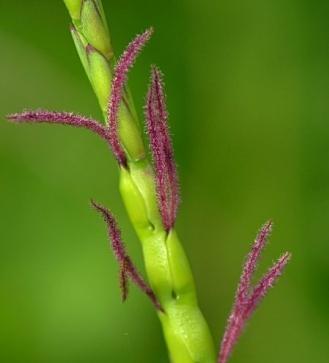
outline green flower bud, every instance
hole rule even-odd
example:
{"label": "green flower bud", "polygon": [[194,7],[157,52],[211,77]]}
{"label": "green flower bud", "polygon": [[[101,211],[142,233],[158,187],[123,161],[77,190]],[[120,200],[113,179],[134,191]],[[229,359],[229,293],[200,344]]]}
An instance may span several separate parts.
{"label": "green flower bud", "polygon": [[64,2],[66,6],[73,21],[76,21],[80,19],[81,6],[83,1],[84,0],[64,0]]}
{"label": "green flower bud", "polygon": [[84,40],[80,33],[78,32],[74,26],[71,26],[71,33],[76,49],[84,69],[90,81],[91,81],[90,75],[89,72],[89,67],[87,55],[85,47],[86,47],[86,44],[84,44]]}
{"label": "green flower bud", "polygon": [[86,39],[92,46],[98,50],[109,60],[113,57],[113,53],[110,41],[110,37],[108,32],[107,27],[103,20],[102,16],[94,1],[90,0],[85,0],[82,5],[80,20],[81,32],[85,35]]}
{"label": "green flower bud", "polygon": [[90,78],[93,87],[99,103],[106,120],[107,109],[107,105],[110,92],[110,88],[112,79],[112,73],[109,66],[108,62],[101,53],[98,52],[95,48],[88,44],[85,51],[87,55],[88,66]]}
{"label": "green flower bud", "polygon": [[121,105],[119,113],[119,133],[121,142],[127,154],[128,158],[130,162],[138,162],[146,157],[144,144],[141,136],[141,132],[137,122],[133,119],[131,110],[126,108],[130,106],[125,105]]}

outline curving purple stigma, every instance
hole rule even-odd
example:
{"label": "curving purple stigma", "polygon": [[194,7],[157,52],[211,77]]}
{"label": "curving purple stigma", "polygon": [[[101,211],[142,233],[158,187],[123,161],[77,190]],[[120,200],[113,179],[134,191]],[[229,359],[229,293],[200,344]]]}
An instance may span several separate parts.
{"label": "curving purple stigma", "polygon": [[129,44],[121,56],[116,65],[111,86],[111,93],[108,105],[108,116],[109,140],[114,154],[120,165],[126,166],[126,155],[120,143],[118,131],[118,115],[121,102],[123,96],[124,88],[127,78],[127,73],[134,63],[137,57],[137,56],[150,38],[153,32],[153,28],[150,28],[143,33],[136,36],[134,40]]}
{"label": "curving purple stigma", "polygon": [[291,258],[291,254],[287,252],[280,257],[277,261],[268,271],[262,278],[258,284],[257,284],[248,300],[248,308],[245,313],[247,318],[254,312],[258,305],[265,296],[271,287],[276,283],[278,279],[281,275],[284,269]]}
{"label": "curving purple stigma", "polygon": [[272,227],[272,222],[270,221],[262,227],[245,262],[239,284],[236,292],[234,304],[222,339],[220,351],[218,359],[218,363],[226,363],[234,347],[242,332],[247,321],[255,310],[268,291],[278,279],[291,257],[290,253],[283,254],[279,259],[268,271],[262,278],[258,284],[250,291],[250,286],[252,277],[256,269],[260,255],[265,246],[268,237]]}
{"label": "curving purple stigma", "polygon": [[147,95],[145,111],[146,124],[149,137],[151,150],[155,172],[157,193],[158,205],[164,227],[167,232],[173,227],[175,222],[179,203],[179,189],[177,172],[174,158],[173,149],[168,128],[168,115],[166,107],[165,96],[163,86],[162,75],[160,71],[157,67],[153,66],[151,72],[151,83]]}
{"label": "curving purple stigma", "polygon": [[126,256],[126,268],[127,274],[134,283],[147,295],[152,302],[155,307],[160,311],[164,313],[164,311],[160,303],[155,295],[153,291],[141,276],[134,265],[129,256]]}
{"label": "curving purple stigma", "polygon": [[251,280],[257,266],[257,262],[259,259],[260,255],[264,248],[267,242],[269,236],[271,232],[273,223],[269,221],[263,225],[260,231],[257,236],[250,252],[248,255],[244,264],[243,270],[238,288],[237,295],[237,301],[244,301],[249,292]]}
{"label": "curving purple stigma", "polygon": [[163,310],[152,289],[148,285],[142,277],[127,254],[121,237],[121,233],[119,229],[115,219],[113,215],[109,210],[93,201],[91,201],[92,205],[102,216],[108,227],[108,234],[111,242],[111,246],[116,258],[119,263],[120,269],[120,284],[123,302],[126,299],[128,291],[128,276],[132,282],[133,282],[146,294],[157,309],[163,312]]}
{"label": "curving purple stigma", "polygon": [[92,119],[69,112],[55,112],[44,110],[35,110],[33,111],[25,111],[20,113],[11,114],[5,117],[10,121],[17,123],[43,123],[56,124],[69,125],[74,127],[78,127],[87,129],[97,134],[105,140],[108,141],[108,132],[106,128],[96,121]]}

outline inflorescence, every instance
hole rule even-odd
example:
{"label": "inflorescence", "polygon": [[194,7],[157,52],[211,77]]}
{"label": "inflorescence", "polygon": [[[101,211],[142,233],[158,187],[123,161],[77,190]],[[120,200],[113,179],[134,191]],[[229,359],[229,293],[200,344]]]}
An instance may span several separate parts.
{"label": "inflorescence", "polygon": [[[160,71],[155,65],[151,67],[151,80],[146,99],[145,112],[146,128],[149,138],[153,164],[158,207],[164,229],[167,233],[174,227],[179,201],[179,191],[178,178],[168,126],[168,119],[162,75]],[[107,142],[120,167],[129,169],[129,161],[125,151],[120,141],[118,127],[118,116],[123,97],[128,72],[134,63],[139,53],[151,37],[154,29],[150,28],[136,37],[126,48],[116,65],[111,85],[111,92],[108,103],[107,116],[107,124],[103,125],[98,121],[71,113],[65,112],[53,112],[44,110],[26,111],[7,116],[8,120],[15,122],[60,124],[89,129]],[[270,288],[277,280],[283,271],[291,256],[290,253],[284,253],[253,288],[251,284],[251,280],[256,268],[261,253],[265,246],[272,227],[271,220],[263,226],[259,233],[245,262],[240,280],[237,289],[233,306],[223,338],[217,363],[226,363],[234,346],[242,332],[246,322],[255,310]],[[104,207],[92,201],[92,205],[103,217],[107,225],[111,246],[119,265],[120,284],[123,302],[127,297],[129,279],[139,287],[150,299],[158,311],[164,312],[155,294],[139,273],[125,249],[117,223],[112,213]]]}

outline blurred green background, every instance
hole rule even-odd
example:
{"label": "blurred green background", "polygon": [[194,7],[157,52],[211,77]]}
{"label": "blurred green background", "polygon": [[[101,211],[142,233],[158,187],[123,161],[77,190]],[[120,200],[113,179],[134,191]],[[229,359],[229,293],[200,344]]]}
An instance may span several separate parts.
{"label": "blurred green background", "polygon": [[[157,31],[131,74],[130,83],[141,117],[150,63],[157,63],[165,73],[172,130],[182,186],[182,203],[177,226],[195,273],[201,306],[209,322],[216,342],[220,340],[231,305],[242,262],[259,226],[270,217],[276,222],[274,232],[260,268],[261,272],[284,250],[292,251],[293,259],[285,275],[254,316],[232,357],[232,363],[313,362],[324,363],[329,361],[329,189],[329,2],[305,0],[195,0],[167,1],[135,0],[103,0],[117,55],[135,34],[152,24]],[[134,287],[126,304],[120,303],[116,263],[109,249],[104,223],[88,205],[91,196],[111,207],[118,217],[128,249],[142,269],[142,260],[139,246],[117,192],[118,176],[115,163],[105,144],[87,131],[44,125],[10,125],[3,120],[0,124],[0,228],[1,232],[0,271],[0,363],[103,363],[168,362],[160,328],[151,304]],[[62,1],[8,1],[0,0],[0,86],[1,118],[8,113],[36,107],[77,112],[101,118],[98,106],[78,59],[68,31],[69,18]]]}

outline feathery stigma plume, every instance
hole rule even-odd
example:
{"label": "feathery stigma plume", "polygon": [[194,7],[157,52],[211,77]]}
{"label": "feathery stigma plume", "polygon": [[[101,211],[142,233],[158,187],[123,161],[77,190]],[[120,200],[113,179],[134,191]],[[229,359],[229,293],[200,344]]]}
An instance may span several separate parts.
{"label": "feathery stigma plume", "polygon": [[127,161],[125,153],[120,143],[118,132],[118,114],[120,105],[123,95],[124,86],[127,79],[127,73],[134,63],[139,53],[150,38],[153,32],[153,28],[150,28],[143,33],[136,36],[134,40],[129,44],[121,56],[116,65],[111,86],[111,93],[108,105],[108,123],[110,142],[113,152],[119,163],[121,165],[125,166]]}
{"label": "feathery stigma plume", "polygon": [[247,318],[253,313],[270,288],[272,287],[282,273],[283,270],[286,265],[291,257],[290,253],[286,252],[279,258],[261,279],[254,289],[248,301],[249,308],[247,309],[245,314]]}
{"label": "feathery stigma plume", "polygon": [[265,246],[272,227],[272,222],[268,221],[261,229],[245,262],[240,280],[236,293],[235,300],[221,344],[221,347],[218,359],[218,363],[226,363],[231,353],[233,348],[242,332],[246,322],[250,317],[260,302],[282,273],[290,258],[291,254],[287,252],[281,256],[278,260],[261,279],[259,283],[251,290],[251,280],[256,268],[261,253]]}
{"label": "feathery stigma plume", "polygon": [[179,191],[177,171],[174,159],[173,149],[168,128],[168,116],[166,108],[165,97],[161,72],[157,67],[153,66],[151,72],[151,81],[147,96],[145,111],[146,124],[149,137],[155,172],[158,204],[164,227],[167,232],[172,228],[175,222],[179,201]]}
{"label": "feathery stigma plume", "polygon": [[272,221],[270,220],[263,226],[257,236],[250,252],[247,257],[243,267],[243,270],[238,287],[237,294],[237,300],[242,301],[246,298],[249,292],[252,277],[256,269],[257,265],[260,255],[264,248],[267,242],[269,236],[272,230]]}
{"label": "feathery stigma plume", "polygon": [[121,233],[119,229],[115,219],[113,215],[109,210],[93,201],[91,201],[93,206],[103,217],[108,227],[108,234],[111,241],[111,246],[118,261],[120,266],[120,285],[122,293],[122,299],[125,300],[127,296],[128,290],[128,277],[147,295],[154,305],[158,310],[163,311],[163,310],[153,291],[152,290],[141,276],[137,270],[129,256],[127,254],[123,242],[121,238]]}
{"label": "feathery stigma plume", "polygon": [[25,111],[21,113],[17,113],[8,115],[7,118],[9,121],[19,123],[42,123],[57,124],[68,125],[76,127],[86,128],[95,133],[107,141],[108,137],[106,128],[96,121],[92,119],[69,112],[55,112],[44,110],[37,110],[33,111]]}

